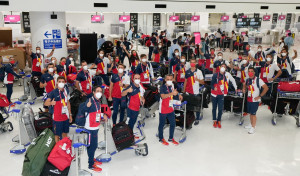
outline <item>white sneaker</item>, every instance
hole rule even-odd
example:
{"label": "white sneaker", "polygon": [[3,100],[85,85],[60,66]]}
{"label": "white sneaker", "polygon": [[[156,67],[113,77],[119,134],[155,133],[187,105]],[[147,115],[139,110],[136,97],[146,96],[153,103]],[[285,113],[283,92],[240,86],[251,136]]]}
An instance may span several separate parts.
{"label": "white sneaker", "polygon": [[255,132],[255,128],[251,127],[248,132],[250,134],[254,134]]}
{"label": "white sneaker", "polygon": [[253,127],[251,126],[253,125],[249,124],[243,127],[246,129],[249,129]]}

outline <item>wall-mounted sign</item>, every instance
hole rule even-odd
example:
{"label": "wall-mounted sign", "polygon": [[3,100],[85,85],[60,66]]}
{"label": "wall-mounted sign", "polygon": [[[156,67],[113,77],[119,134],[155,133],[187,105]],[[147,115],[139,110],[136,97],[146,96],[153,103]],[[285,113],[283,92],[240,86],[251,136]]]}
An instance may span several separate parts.
{"label": "wall-mounted sign", "polygon": [[[46,31],[44,34],[44,35],[46,39],[43,39],[44,49],[52,49],[54,44],[55,46],[55,48],[60,49],[58,48],[62,48],[62,47],[61,30],[59,29],[54,29],[51,31]],[[51,32],[53,33],[50,33]]]}
{"label": "wall-mounted sign", "polygon": [[138,13],[130,13],[130,23],[131,25],[129,26],[134,27],[134,33],[137,33],[138,27]]}
{"label": "wall-mounted sign", "polygon": [[29,12],[22,12],[22,32],[25,33],[29,33],[31,32],[30,27],[30,21]]}

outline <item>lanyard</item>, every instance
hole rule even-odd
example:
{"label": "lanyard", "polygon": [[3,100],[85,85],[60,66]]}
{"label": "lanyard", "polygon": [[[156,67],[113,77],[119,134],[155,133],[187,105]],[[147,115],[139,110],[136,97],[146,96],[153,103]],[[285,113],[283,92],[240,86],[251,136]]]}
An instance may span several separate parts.
{"label": "lanyard", "polygon": [[91,85],[89,74],[88,76],[88,72],[86,76],[86,73],[84,73],[86,80],[88,80],[88,81]]}
{"label": "lanyard", "polygon": [[66,99],[66,95],[63,93],[65,92],[63,92],[59,90],[59,92],[60,98],[63,104],[63,106],[66,106],[65,100],[63,98],[62,100],[61,93],[62,92],[64,95]]}
{"label": "lanyard", "polygon": [[[143,66],[145,65],[141,64],[142,72],[144,73],[146,71],[148,70],[148,64],[144,67],[146,67],[146,70],[144,71]],[[148,72],[147,73],[148,75]]]}
{"label": "lanyard", "polygon": [[[122,83],[122,76],[119,76],[118,74],[119,80],[119,84]],[[121,85],[120,87],[121,93],[123,91],[123,87]]]}
{"label": "lanyard", "polygon": [[98,108],[97,104],[94,98],[95,97],[92,97],[93,101],[94,101],[97,112],[97,114],[99,110],[100,108],[100,114],[101,112],[101,107],[99,107],[99,109]]}
{"label": "lanyard", "polygon": [[[225,82],[225,74],[224,72],[223,78],[222,82],[223,80],[222,84],[226,83]],[[219,83],[219,74],[218,72],[217,83]]]}
{"label": "lanyard", "polygon": [[[169,88],[169,86],[167,86],[167,90],[169,94],[170,93]],[[170,97],[172,101],[173,97],[173,96]],[[171,91],[173,91],[172,88],[171,86]]]}

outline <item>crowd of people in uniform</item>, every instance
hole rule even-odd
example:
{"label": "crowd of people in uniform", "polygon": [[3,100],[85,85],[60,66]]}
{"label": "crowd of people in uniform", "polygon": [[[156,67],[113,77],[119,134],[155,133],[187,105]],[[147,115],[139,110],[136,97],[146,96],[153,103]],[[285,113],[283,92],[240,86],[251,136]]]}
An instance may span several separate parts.
{"label": "crowd of people in uniform", "polygon": [[[275,53],[273,46],[264,51],[260,45],[255,49],[246,43],[244,51],[239,53],[237,58],[224,58],[223,52],[218,52],[213,48],[203,50],[203,44],[195,45],[191,35],[184,36],[184,39],[174,39],[171,44],[166,38],[164,31],[160,35],[153,33],[149,40],[149,55],[139,54],[132,48],[131,44],[123,40],[118,43],[117,51],[113,53],[107,53],[103,50],[98,50],[98,56],[90,67],[86,61],[82,60],[78,72],[75,66],[73,56],[62,57],[59,62],[53,56],[55,46],[49,55],[43,55],[40,47],[36,47],[35,53],[28,48],[27,53],[32,59],[32,75],[40,78],[40,88],[44,88],[47,96],[44,102],[45,111],[51,112],[53,119],[53,129],[56,141],[59,141],[61,137],[66,137],[69,132],[69,125],[76,117],[72,117],[70,102],[70,94],[67,75],[77,73],[74,86],[86,98],[85,105],[79,108],[86,114],[86,122],[84,127],[92,133],[91,143],[87,150],[89,158],[89,168],[97,171],[101,170],[100,165],[94,158],[97,142],[99,126],[102,118],[106,120],[111,116],[114,125],[129,118],[128,126],[133,130],[138,117],[140,108],[148,100],[143,97],[146,90],[152,87],[151,83],[157,79],[153,67],[156,64],[168,65],[168,73],[163,76],[163,83],[159,90],[159,117],[158,134],[159,140],[163,145],[180,144],[174,139],[175,117],[173,105],[174,100],[182,101],[182,94],[200,95],[200,86],[206,84],[205,75],[212,74],[210,87],[212,106],[212,124],[214,128],[221,128],[224,98],[231,89],[237,92],[243,92],[247,97],[247,112],[250,116],[251,124],[244,126],[249,129],[248,134],[255,134],[256,122],[256,114],[262,97],[270,94],[272,82],[279,77],[289,78],[293,72],[293,60],[298,57],[295,49],[293,54],[284,46],[277,55],[277,61],[273,61]],[[7,88],[7,96],[10,102],[14,77],[22,78],[12,70],[15,62],[12,56],[6,70],[7,74],[5,81]],[[104,89],[108,89],[107,101],[112,101],[113,113],[109,111],[103,112],[101,108],[103,104]],[[167,118],[170,124],[170,133],[167,141],[163,135],[163,130]],[[93,77],[89,71],[96,67],[95,76],[101,77],[103,81],[93,85]],[[201,119],[200,112],[197,112],[194,125],[198,125]],[[126,68],[123,63],[126,56],[129,60],[130,67]],[[49,62],[42,67],[44,58],[51,58]],[[190,55],[191,45],[195,48]],[[106,84],[104,88],[101,83]],[[127,100],[122,99],[127,96]]]}

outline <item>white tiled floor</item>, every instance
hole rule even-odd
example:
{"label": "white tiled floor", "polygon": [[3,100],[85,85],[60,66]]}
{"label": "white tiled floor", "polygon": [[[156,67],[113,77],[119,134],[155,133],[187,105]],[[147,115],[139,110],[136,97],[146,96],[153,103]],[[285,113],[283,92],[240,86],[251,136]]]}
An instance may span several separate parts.
{"label": "white tiled floor", "polygon": [[[147,137],[146,141],[149,147],[149,155],[145,157],[140,156],[136,156],[133,150],[129,150],[123,151],[112,157],[112,162],[102,165],[103,171],[100,173],[93,173],[97,175],[116,176],[120,175],[129,176],[180,176],[184,175],[193,176],[292,176],[298,176],[300,172],[300,129],[296,127],[294,118],[290,116],[285,116],[279,119],[276,127],[271,124],[272,113],[264,106],[260,107],[258,113],[257,132],[253,135],[249,135],[243,127],[238,125],[239,118],[227,113],[223,114],[222,129],[215,129],[212,127],[211,104],[209,108],[204,110],[204,118],[199,125],[187,131],[187,138],[186,142],[177,146],[164,146],[159,143],[155,135],[157,131],[158,123],[158,117],[146,120],[145,133]],[[9,154],[9,151],[15,144],[10,140],[18,133],[17,120],[11,117],[7,120],[13,122],[15,129],[9,133],[0,134],[0,154],[1,176],[14,176],[21,175],[24,154],[20,155]],[[13,97],[13,101],[23,94],[23,88],[15,84]],[[87,169],[87,156],[85,151],[82,157],[82,167]],[[39,107],[42,107],[42,102],[39,98],[33,108],[36,113]],[[176,130],[174,135],[177,140],[180,136],[180,132]],[[99,135],[99,139],[103,139],[103,128],[101,128]],[[6,89],[1,87],[0,92],[5,93]],[[96,157],[103,151],[97,150]],[[249,123],[249,117],[246,117],[245,123]],[[165,136],[169,135],[166,128]],[[75,133],[72,128],[70,134]]]}

